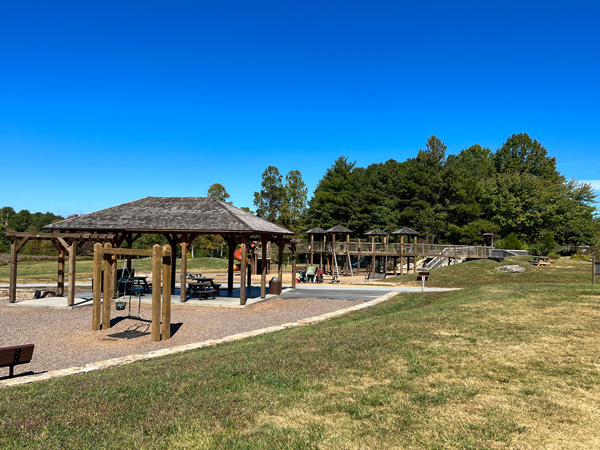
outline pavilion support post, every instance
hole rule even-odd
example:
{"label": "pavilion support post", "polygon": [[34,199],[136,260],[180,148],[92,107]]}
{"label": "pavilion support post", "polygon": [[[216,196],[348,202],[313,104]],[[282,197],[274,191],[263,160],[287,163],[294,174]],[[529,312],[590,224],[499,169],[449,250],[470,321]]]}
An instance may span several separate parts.
{"label": "pavilion support post", "polygon": [[281,282],[283,279],[283,257],[284,247],[283,236],[279,234],[278,239],[278,278]]}
{"label": "pavilion support post", "polygon": [[180,302],[187,302],[187,252],[189,243],[184,240],[181,244],[181,269],[180,292]]}
{"label": "pavilion support post", "polygon": [[323,245],[320,254],[320,264],[323,270],[326,271],[326,266],[327,262],[323,263],[323,252],[326,248],[326,235],[324,235],[323,238]]}
{"label": "pavilion support post", "polygon": [[176,275],[177,245],[177,241],[172,234],[164,234],[168,242],[172,249],[172,254],[171,277],[171,291],[174,292],[176,287]]}
{"label": "pavilion support post", "polygon": [[250,261],[250,264],[248,268],[246,276],[247,280],[246,279],[247,287],[250,288],[251,286],[251,277],[253,269],[254,263],[254,252],[252,248],[252,246],[248,246],[247,250],[247,254]]}
{"label": "pavilion support post", "polygon": [[17,276],[17,261],[18,263],[17,254],[17,245],[18,243],[16,239],[12,239],[11,242],[10,268],[10,277],[9,298],[9,302],[12,303],[16,302]]}
{"label": "pavilion support post", "polygon": [[[162,247],[162,275],[163,279],[161,284],[165,287],[162,291],[162,340],[171,339],[171,292],[169,288],[171,274],[170,267],[172,260],[172,250],[169,244]],[[158,290],[158,287],[154,288]]]}
{"label": "pavilion support post", "polygon": [[76,258],[77,244],[77,240],[72,240],[69,246],[69,251],[68,249],[69,257],[69,276],[68,295],[67,306],[73,306],[74,304],[75,293],[76,275]]}
{"label": "pavilion support post", "polygon": [[240,276],[240,305],[245,305],[247,298],[246,286],[247,264],[247,235],[243,234],[241,241],[241,253]]}
{"label": "pavilion support post", "polygon": [[296,267],[297,259],[296,244],[291,242],[290,247],[292,254],[292,288],[296,288]]}
{"label": "pavilion support post", "polygon": [[[108,254],[104,254],[104,284],[103,294],[102,317],[102,328],[106,329],[110,328],[110,317],[112,293],[112,289],[113,285],[112,280],[112,272],[111,268],[112,264],[112,255]],[[112,248],[112,244],[108,243],[104,245],[106,249]]]}
{"label": "pavilion support post", "polygon": [[65,250],[59,245],[55,244],[59,253],[58,258],[58,262],[57,285],[57,296],[64,296],[65,266]]}
{"label": "pavilion support post", "polygon": [[[314,258],[314,236],[312,233],[310,236],[310,265],[312,266],[314,263],[313,256]],[[294,276],[295,278],[295,275]]]}
{"label": "pavilion support post", "polygon": [[161,280],[162,258],[162,250],[160,245],[156,244],[153,246],[152,267],[152,280],[153,284],[152,295],[152,312],[151,335],[152,341],[160,341],[161,325]]}
{"label": "pavilion support post", "polygon": [[234,257],[235,249],[236,245],[235,240],[231,235],[226,241],[228,245],[228,290],[230,294],[233,290],[234,270]]}
{"label": "pavilion support post", "polygon": [[[127,246],[128,249],[132,249],[133,241],[132,233],[127,233],[125,238]],[[127,255],[126,260],[126,266],[129,272],[132,268],[132,257],[131,255]]]}
{"label": "pavilion support post", "polygon": [[261,269],[261,298],[266,298],[266,287],[267,265],[267,235],[261,235],[262,258]]}
{"label": "pavilion support post", "polygon": [[102,285],[102,263],[103,259],[102,254],[102,246],[99,242],[94,245],[93,287],[92,323],[92,330],[100,330],[101,320],[101,307]]}

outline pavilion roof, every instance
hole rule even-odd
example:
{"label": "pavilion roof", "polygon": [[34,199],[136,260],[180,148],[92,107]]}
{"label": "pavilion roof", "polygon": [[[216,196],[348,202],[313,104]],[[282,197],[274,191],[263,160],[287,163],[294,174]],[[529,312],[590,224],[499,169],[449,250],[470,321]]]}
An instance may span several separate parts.
{"label": "pavilion roof", "polygon": [[318,227],[315,227],[311,229],[307,231],[306,230],[306,234],[326,234],[326,230],[322,228]]}
{"label": "pavilion roof", "polygon": [[365,234],[365,235],[378,236],[386,236],[390,234],[380,229],[374,229],[366,233]]}
{"label": "pavilion roof", "polygon": [[420,233],[412,229],[407,227],[403,227],[391,233],[393,234],[398,235],[413,235],[418,236]]}
{"label": "pavilion roof", "polygon": [[337,225],[333,227],[326,230],[326,233],[352,233],[352,230],[340,225]]}
{"label": "pavilion roof", "polygon": [[277,234],[291,235],[295,233],[226,203],[210,197],[146,197],[141,199],[62,221],[43,227],[51,230],[72,231],[127,231],[153,233],[162,232],[192,232],[212,234],[226,233]]}

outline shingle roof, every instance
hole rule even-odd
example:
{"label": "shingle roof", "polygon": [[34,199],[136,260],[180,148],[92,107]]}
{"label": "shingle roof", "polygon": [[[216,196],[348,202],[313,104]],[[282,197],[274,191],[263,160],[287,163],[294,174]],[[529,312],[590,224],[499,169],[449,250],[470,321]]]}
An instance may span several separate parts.
{"label": "shingle roof", "polygon": [[380,229],[375,229],[365,233],[365,235],[378,236],[386,236],[390,233],[388,233]]}
{"label": "shingle roof", "polygon": [[322,228],[318,227],[315,227],[311,229],[307,231],[306,230],[306,234],[325,234],[326,232],[327,231]]}
{"label": "shingle roof", "polygon": [[391,233],[393,234],[400,235],[419,235],[420,233],[414,230],[407,227],[403,227]]}
{"label": "shingle roof", "polygon": [[79,231],[126,231],[149,232],[192,232],[207,233],[238,232],[280,234],[290,235],[295,233],[233,206],[209,197],[147,197],[84,215],[54,223],[45,227],[52,230]]}
{"label": "shingle roof", "polygon": [[335,226],[325,231],[328,233],[352,233],[352,230],[340,225],[336,225],[338,226]]}

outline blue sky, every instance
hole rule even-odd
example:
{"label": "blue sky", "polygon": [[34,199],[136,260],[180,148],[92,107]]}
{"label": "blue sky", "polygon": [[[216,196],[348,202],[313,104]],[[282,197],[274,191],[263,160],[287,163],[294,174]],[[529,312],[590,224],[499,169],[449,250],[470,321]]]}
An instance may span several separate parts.
{"label": "blue sky", "polygon": [[260,189],[262,171],[269,165],[277,166],[283,175],[294,168],[300,170],[311,194],[328,167],[342,154],[361,166],[393,158],[400,161],[415,156],[431,134],[441,138],[453,154],[475,143],[497,149],[511,134],[524,132],[543,143],[565,177],[591,182],[600,190],[600,66],[597,22],[600,7],[591,1],[413,2],[389,1],[350,2],[300,1],[57,1],[1,2],[0,7],[0,149],[2,156],[1,206],[62,214],[85,213],[147,196],[204,196],[211,183],[223,183],[236,206],[252,206],[253,193]]}

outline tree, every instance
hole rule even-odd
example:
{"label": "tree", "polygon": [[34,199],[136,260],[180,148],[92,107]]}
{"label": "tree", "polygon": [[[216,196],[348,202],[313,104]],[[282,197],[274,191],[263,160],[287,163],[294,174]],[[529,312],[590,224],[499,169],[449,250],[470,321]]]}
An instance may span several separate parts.
{"label": "tree", "polygon": [[268,166],[262,174],[261,192],[254,192],[254,204],[256,208],[256,215],[274,223],[278,223],[282,208],[286,198],[286,192],[282,182],[282,178],[276,166]]}
{"label": "tree", "polygon": [[282,226],[294,232],[299,232],[302,224],[302,217],[306,209],[307,195],[307,189],[299,170],[292,170],[285,177],[286,182],[284,187],[285,191],[285,198],[280,211],[279,221]]}
{"label": "tree", "polygon": [[214,198],[223,202],[228,203],[227,201],[230,197],[226,190],[224,186],[218,183],[213,183],[209,188],[207,192],[207,197]]}
{"label": "tree", "polygon": [[563,182],[564,178],[556,169],[556,157],[548,157],[547,150],[536,140],[531,138],[528,134],[522,133],[512,135],[495,154],[495,164],[498,173],[517,174],[523,174],[527,173],[545,180],[555,182]]}
{"label": "tree", "polygon": [[319,226],[326,229],[339,224],[343,225],[349,224],[354,214],[354,208],[356,204],[357,194],[356,187],[353,183],[353,170],[356,162],[348,162],[347,157],[342,156],[337,159],[332,166],[328,169],[323,177],[319,182],[309,203],[309,210],[307,216],[307,225],[311,227]]}

